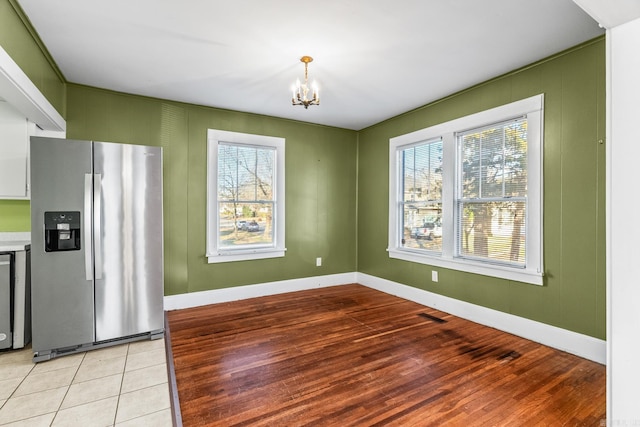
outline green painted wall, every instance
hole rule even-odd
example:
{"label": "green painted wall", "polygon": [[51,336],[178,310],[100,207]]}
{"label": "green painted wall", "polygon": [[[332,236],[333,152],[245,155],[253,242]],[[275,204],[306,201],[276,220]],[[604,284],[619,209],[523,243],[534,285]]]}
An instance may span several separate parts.
{"label": "green painted wall", "polygon": [[[13,0],[0,0],[0,43],[67,120],[68,137],[164,146],[165,224],[165,291],[166,295],[336,273],[359,271],[599,338],[605,338],[605,151],[603,143],[605,132],[605,43],[603,37],[531,66],[500,77],[358,132],[104,91],[65,83]],[[545,284],[541,287],[389,259],[387,253],[388,189],[388,148],[389,138],[540,93],[545,93],[544,194]],[[287,255],[282,259],[207,265],[205,257],[206,132],[208,128],[286,137]],[[0,201],[0,231],[29,231],[29,204],[24,201]],[[431,283],[431,269],[439,270],[440,282]],[[323,267],[315,267],[315,257],[323,257]]]}
{"label": "green painted wall", "polygon": [[[269,117],[163,101],[68,84],[67,138],[87,139],[163,146],[164,150],[165,290],[166,295],[242,285],[356,271],[356,170],[357,140],[355,131],[313,125]],[[208,265],[205,257],[206,135],[208,128],[283,137],[286,141],[286,256],[282,258]],[[323,267],[315,267],[315,257],[323,257]]]}
{"label": "green painted wall", "polygon": [[27,200],[0,200],[0,232],[26,232],[30,231],[30,202]]}
{"label": "green painted wall", "polygon": [[[605,41],[600,38],[537,64],[501,77],[359,132],[358,271],[384,278],[422,289],[603,339],[605,334],[605,145],[598,142],[605,138]],[[534,95],[545,93],[544,168],[544,251],[545,273],[544,286],[537,286],[390,259],[387,253],[389,138]],[[431,270],[439,270],[439,283],[431,283]]]}

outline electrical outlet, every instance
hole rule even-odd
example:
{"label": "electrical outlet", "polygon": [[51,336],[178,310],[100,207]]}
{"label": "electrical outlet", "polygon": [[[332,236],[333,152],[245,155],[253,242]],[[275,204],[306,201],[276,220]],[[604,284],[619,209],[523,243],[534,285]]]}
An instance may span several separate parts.
{"label": "electrical outlet", "polygon": [[432,271],[431,274],[431,278],[432,282],[438,282],[438,271]]}
{"label": "electrical outlet", "polygon": [[322,259],[321,257],[317,257],[316,260],[316,266],[318,267],[322,266]]}

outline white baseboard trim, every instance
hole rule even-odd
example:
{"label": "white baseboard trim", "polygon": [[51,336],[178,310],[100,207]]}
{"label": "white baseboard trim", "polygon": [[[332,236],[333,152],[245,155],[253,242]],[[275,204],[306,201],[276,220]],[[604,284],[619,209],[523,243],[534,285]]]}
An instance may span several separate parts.
{"label": "white baseboard trim", "polygon": [[462,301],[363,273],[352,272],[339,274],[320,276],[257,284],[167,296],[164,297],[164,310],[174,310],[231,301],[324,287],[356,283],[393,295],[487,326],[519,336],[602,364],[606,364],[606,341],[507,313]]}
{"label": "white baseboard trim", "polygon": [[277,294],[311,289],[345,284],[352,283],[356,283],[356,272],[346,273],[312,277],[234,287],[167,296],[164,297],[164,310],[173,310],[225,302],[233,301]]}
{"label": "white baseboard trim", "polygon": [[602,364],[606,364],[606,341],[532,320],[444,296],[388,280],[362,273],[357,273],[356,283],[430,307],[484,325],[516,335],[596,362]]}

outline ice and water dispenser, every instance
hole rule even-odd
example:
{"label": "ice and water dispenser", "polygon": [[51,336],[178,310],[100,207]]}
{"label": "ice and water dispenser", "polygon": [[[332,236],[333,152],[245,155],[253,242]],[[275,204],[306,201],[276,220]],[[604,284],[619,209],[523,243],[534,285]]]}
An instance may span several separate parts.
{"label": "ice and water dispenser", "polygon": [[80,250],[80,243],[81,239],[80,232],[80,212],[76,211],[68,211],[62,212],[59,211],[55,212],[44,212],[45,232],[45,252]]}

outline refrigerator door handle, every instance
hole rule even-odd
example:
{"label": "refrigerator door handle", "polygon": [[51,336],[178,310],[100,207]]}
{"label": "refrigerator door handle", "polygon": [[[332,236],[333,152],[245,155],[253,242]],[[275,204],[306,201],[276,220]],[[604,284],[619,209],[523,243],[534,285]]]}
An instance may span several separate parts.
{"label": "refrigerator door handle", "polygon": [[94,179],[93,183],[94,189],[94,243],[95,265],[95,273],[96,279],[102,279],[103,273],[102,244],[102,222],[101,218],[102,180],[102,174],[94,174]]}
{"label": "refrigerator door handle", "polygon": [[84,241],[85,275],[86,280],[93,280],[92,255],[92,221],[91,217],[92,205],[92,186],[93,174],[85,174],[84,185],[84,221],[83,225]]}

